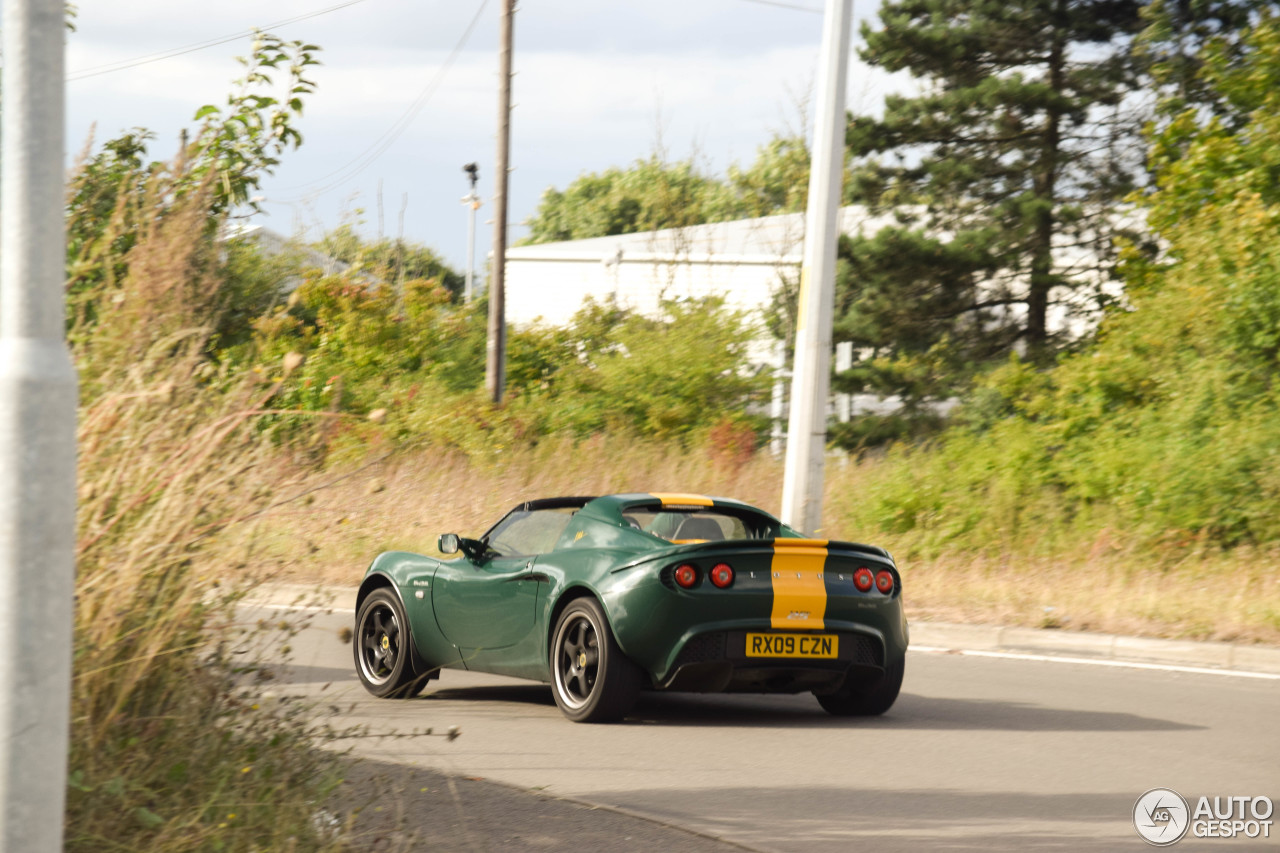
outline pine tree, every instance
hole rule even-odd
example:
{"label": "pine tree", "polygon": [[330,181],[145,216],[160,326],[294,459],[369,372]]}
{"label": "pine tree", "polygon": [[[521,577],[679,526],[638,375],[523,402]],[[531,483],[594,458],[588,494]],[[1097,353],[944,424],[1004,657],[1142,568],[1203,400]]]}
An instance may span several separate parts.
{"label": "pine tree", "polygon": [[908,70],[919,84],[919,95],[887,97],[883,118],[851,117],[847,139],[854,159],[890,154],[856,168],[849,199],[897,217],[897,224],[847,243],[848,276],[837,306],[836,339],[855,342],[855,368],[836,378],[840,390],[900,395],[909,406],[954,395],[975,370],[1017,351],[1043,365],[1071,338],[1053,325],[1058,317],[1086,316],[1107,301],[1103,286],[1111,271],[1116,206],[1133,187],[1143,165],[1130,96],[1139,83],[1138,64],[1129,48],[1144,23],[1135,0],[890,0],[880,9],[881,27],[863,26],[863,60],[892,72]]}
{"label": "pine tree", "polygon": [[1233,110],[1230,100],[1215,88],[1206,72],[1206,57],[1216,56],[1228,66],[1239,66],[1248,60],[1245,36],[1261,11],[1277,9],[1275,0],[1153,0],[1142,12],[1147,25],[1136,41],[1137,54],[1149,71],[1160,98],[1158,110],[1166,116],[1175,115],[1192,106],[1203,109],[1234,127],[1242,126],[1250,117]]}

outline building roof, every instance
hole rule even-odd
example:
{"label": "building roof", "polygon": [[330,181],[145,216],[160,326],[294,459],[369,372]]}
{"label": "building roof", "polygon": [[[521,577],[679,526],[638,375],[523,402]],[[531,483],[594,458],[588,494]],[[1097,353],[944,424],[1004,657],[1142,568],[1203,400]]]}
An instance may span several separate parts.
{"label": "building roof", "polygon": [[[513,247],[506,252],[507,261],[577,261],[609,264],[619,262],[662,262],[748,264],[799,264],[802,259],[806,214],[795,213],[756,218],[695,225],[687,227]],[[871,217],[864,208],[850,206],[840,210],[840,230],[846,234],[863,233],[890,224],[887,217]]]}

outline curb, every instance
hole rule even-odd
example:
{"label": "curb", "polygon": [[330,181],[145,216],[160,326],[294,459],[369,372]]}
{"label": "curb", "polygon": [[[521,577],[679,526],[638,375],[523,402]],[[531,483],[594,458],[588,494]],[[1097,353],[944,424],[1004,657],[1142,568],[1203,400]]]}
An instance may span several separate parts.
{"label": "curb", "polygon": [[1105,660],[1280,674],[1280,648],[1261,645],[1157,639],[1059,630],[944,623],[914,622],[910,624],[910,638],[913,645],[947,649],[1069,656]]}
{"label": "curb", "polygon": [[359,587],[324,586],[313,584],[279,583],[263,583],[246,590],[241,604],[248,606],[269,606],[307,610],[343,609],[352,607]]}
{"label": "curb", "polygon": [[[915,621],[910,623],[911,645],[959,651],[979,651],[1066,656],[1093,659],[1252,672],[1280,675],[1280,647],[1250,644],[1158,639],[1063,630]],[[271,605],[302,610],[351,607],[357,588],[333,587],[296,584],[268,584],[248,591],[244,604]]]}

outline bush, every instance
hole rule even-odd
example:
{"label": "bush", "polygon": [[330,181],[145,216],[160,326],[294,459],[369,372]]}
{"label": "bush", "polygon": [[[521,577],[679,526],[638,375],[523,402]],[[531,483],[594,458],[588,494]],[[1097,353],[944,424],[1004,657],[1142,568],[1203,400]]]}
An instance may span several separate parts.
{"label": "bush", "polygon": [[[445,290],[429,280],[409,281],[399,299],[388,287],[342,276],[312,277],[292,294],[288,305],[255,320],[255,345],[226,353],[225,362],[280,382],[272,428],[281,440],[309,442],[323,455],[335,449],[346,455],[362,453],[370,443],[431,442],[483,455],[564,433],[582,438],[607,430],[656,439],[696,440],[725,418],[745,419],[744,410],[764,393],[769,377],[747,368],[747,347],[754,331],[744,315],[725,309],[719,300],[667,304],[663,317],[651,318],[589,300],[568,329],[529,328],[510,332],[506,401],[495,408],[482,393],[486,326],[484,305],[452,305]],[[283,363],[290,352],[305,358],[300,367],[284,376]],[[317,425],[312,412],[354,416]],[[375,430],[359,421],[377,412],[383,426]]]}

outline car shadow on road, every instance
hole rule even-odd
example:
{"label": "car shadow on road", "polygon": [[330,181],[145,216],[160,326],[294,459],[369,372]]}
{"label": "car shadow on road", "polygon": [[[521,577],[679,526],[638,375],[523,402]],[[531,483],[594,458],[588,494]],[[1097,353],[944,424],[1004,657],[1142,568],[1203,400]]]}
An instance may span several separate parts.
{"label": "car shadow on road", "polygon": [[[470,702],[499,702],[554,707],[555,703],[548,685],[531,682],[514,682],[509,684],[457,687],[440,687],[441,681],[430,681],[423,694],[409,701],[452,702],[463,704]],[[296,685],[359,685],[359,680],[353,669],[305,666],[281,666],[270,669],[272,677],[280,683]],[[445,672],[444,679],[450,678],[454,673]],[[359,696],[365,692],[360,688]]]}
{"label": "car shadow on road", "polygon": [[888,713],[879,717],[833,717],[825,713],[811,696],[759,697],[675,694],[655,696],[639,705],[630,719],[656,724],[695,726],[771,726],[775,725],[945,731],[966,730],[1048,732],[1061,731],[1106,732],[1187,731],[1205,727],[1130,713],[1068,709],[1012,701],[931,697],[903,693]]}
{"label": "car shadow on road", "polygon": [[354,668],[344,668],[309,666],[283,664],[266,668],[271,677],[280,682],[294,684],[337,683],[359,682]]}
{"label": "car shadow on road", "polygon": [[471,701],[504,702],[555,707],[555,702],[549,685],[536,683],[519,683],[507,685],[491,685],[455,688],[431,688],[420,698],[435,701],[457,701],[461,703]]}
{"label": "car shadow on road", "polygon": [[[646,692],[622,725],[746,727],[843,727],[945,731],[968,730],[1045,732],[1062,731],[1108,732],[1187,731],[1205,727],[1129,713],[1065,709],[1010,701],[929,697],[904,693],[886,716],[836,718],[825,713],[811,695],[755,695],[687,694]],[[549,686],[541,684],[429,688],[417,701],[446,702],[499,702],[550,707],[555,705]]]}

